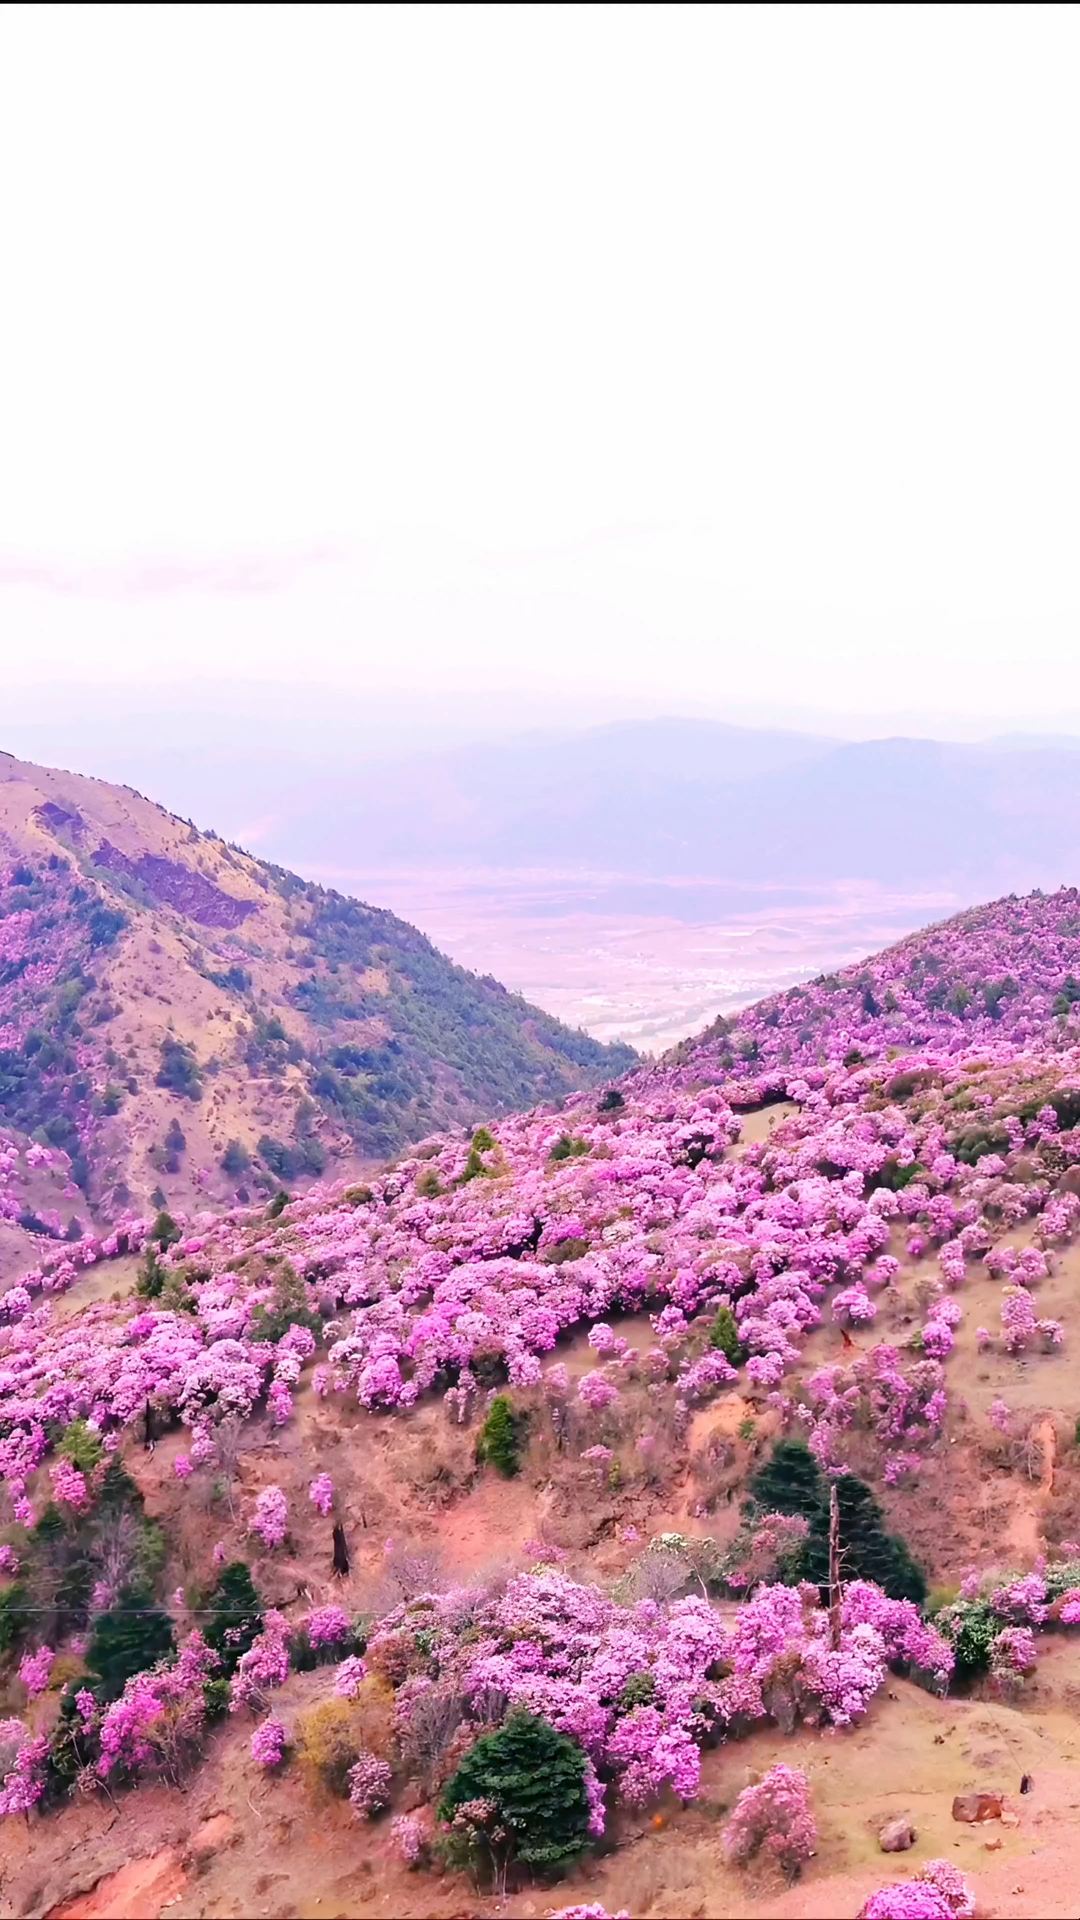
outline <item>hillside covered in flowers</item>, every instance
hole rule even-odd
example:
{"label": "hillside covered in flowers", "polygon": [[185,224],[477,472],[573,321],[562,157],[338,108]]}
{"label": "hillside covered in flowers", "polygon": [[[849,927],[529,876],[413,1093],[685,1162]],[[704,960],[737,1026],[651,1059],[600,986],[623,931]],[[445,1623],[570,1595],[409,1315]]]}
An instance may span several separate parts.
{"label": "hillside covered in flowers", "polygon": [[[569,1873],[580,1911],[780,1913],[799,1875],[801,1911],[911,1920],[973,1911],[972,1876],[1005,1911],[1042,1805],[978,1745],[978,1716],[996,1715],[1002,1750],[1025,1755],[1039,1721],[1043,1777],[1065,1736],[1046,1716],[1070,1678],[1080,1614],[1080,1346],[1075,1305],[1080,1194],[1080,893],[1001,900],[716,1025],[663,1062],[526,1112],[432,1133],[353,1185],[124,1221],[28,1264],[0,1301],[0,1652],[2,1804],[30,1815],[37,1879],[20,1853],[14,1885],[42,1911],[113,1869],[107,1847],[74,1880],[56,1833],[84,1835],[102,1798],[177,1826],[176,1789],[257,1793],[261,1819],[326,1820],[354,1902],[358,1853],[376,1848],[398,1913],[460,1912],[461,1897],[531,1899]],[[904,1740],[916,1722],[948,1791],[901,1881],[840,1823],[824,1760]],[[723,1840],[702,1881],[708,1906],[664,1904],[633,1880],[645,1848],[690,1845],[707,1816]],[[1000,1862],[947,1803],[984,1785],[1008,1822]],[[215,1908],[181,1847],[184,1913]]]}
{"label": "hillside covered in flowers", "polygon": [[438,1126],[528,1104],[625,1068],[634,1056],[569,1030],[497,985],[454,966],[418,932],[393,916],[254,859],[125,789],[0,757],[0,1272],[27,1254],[27,1237],[69,1239],[160,1205],[226,1204],[371,1162]]}

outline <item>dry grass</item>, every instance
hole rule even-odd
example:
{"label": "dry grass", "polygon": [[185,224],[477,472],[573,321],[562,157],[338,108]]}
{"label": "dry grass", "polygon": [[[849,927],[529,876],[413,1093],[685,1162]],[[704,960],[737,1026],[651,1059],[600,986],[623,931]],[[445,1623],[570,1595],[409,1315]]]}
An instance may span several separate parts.
{"label": "dry grass", "polygon": [[393,1697],[391,1688],[377,1676],[369,1676],[361,1683],[356,1699],[329,1697],[312,1706],[297,1718],[294,1737],[298,1766],[308,1786],[341,1798],[348,1792],[348,1772],[362,1752],[370,1752],[389,1760],[392,1748]]}

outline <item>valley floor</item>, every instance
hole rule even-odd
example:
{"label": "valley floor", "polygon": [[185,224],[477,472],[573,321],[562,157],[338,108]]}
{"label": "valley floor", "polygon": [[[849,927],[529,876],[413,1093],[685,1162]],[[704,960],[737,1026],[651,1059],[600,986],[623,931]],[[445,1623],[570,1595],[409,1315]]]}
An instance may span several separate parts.
{"label": "valley floor", "polygon": [[645,881],[605,875],[521,871],[478,873],[408,870],[319,874],[329,883],[384,902],[417,926],[462,965],[496,977],[570,1026],[581,1026],[601,1041],[625,1041],[644,1053],[658,1053],[700,1030],[714,1017],[844,963],[966,903],[954,896],[859,888],[756,890],[715,881]]}

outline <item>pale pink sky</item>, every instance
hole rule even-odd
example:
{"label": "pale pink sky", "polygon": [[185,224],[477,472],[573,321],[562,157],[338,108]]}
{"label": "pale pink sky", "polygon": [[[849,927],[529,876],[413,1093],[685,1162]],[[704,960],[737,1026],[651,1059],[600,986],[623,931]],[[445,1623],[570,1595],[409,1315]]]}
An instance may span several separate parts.
{"label": "pale pink sky", "polygon": [[8,700],[48,680],[130,685],[192,674],[390,691],[412,684],[479,703],[498,690],[542,713],[659,710],[946,716],[967,726],[1049,724],[1071,707],[1080,604],[1073,547],[1080,516],[1080,263],[1072,240],[1080,149],[1075,93],[1080,24],[1074,7],[187,6],[8,7],[0,17],[0,246],[0,645]]}

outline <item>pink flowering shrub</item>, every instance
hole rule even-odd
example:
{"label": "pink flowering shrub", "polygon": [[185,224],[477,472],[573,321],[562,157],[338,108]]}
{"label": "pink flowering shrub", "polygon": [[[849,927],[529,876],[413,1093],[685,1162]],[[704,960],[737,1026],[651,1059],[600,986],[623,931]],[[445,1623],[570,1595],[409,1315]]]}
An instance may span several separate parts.
{"label": "pink flowering shrub", "polygon": [[59,1505],[65,1506],[78,1513],[86,1511],[89,1505],[89,1492],[84,1475],[67,1460],[61,1458],[49,1469],[53,1500]]}
{"label": "pink flowering shrub", "polygon": [[861,1326],[870,1324],[877,1315],[877,1306],[867,1293],[863,1284],[858,1284],[841,1290],[835,1295],[832,1304],[833,1317],[843,1326]]}
{"label": "pink flowering shrub", "polygon": [[1004,1627],[994,1638],[990,1658],[990,1672],[994,1679],[1010,1683],[1027,1677],[1036,1669],[1038,1659],[1034,1636],[1030,1628],[1017,1626]]}
{"label": "pink flowering shrub", "polygon": [[601,1903],[591,1902],[574,1904],[549,1912],[548,1920],[630,1920],[630,1916],[625,1909],[613,1915]]}
{"label": "pink flowering shrub", "polygon": [[18,1718],[0,1721],[0,1817],[12,1814],[29,1814],[43,1797],[46,1781],[45,1770],[48,1753],[48,1739],[42,1735],[33,1736]]}
{"label": "pink flowering shrub", "polygon": [[975,1900],[969,1882],[951,1862],[936,1860],[926,1863],[911,1879],[895,1882],[873,1893],[860,1911],[859,1920],[974,1920]]}
{"label": "pink flowering shrub", "polygon": [[1047,1581],[1042,1573],[1034,1571],[997,1586],[990,1596],[993,1610],[1002,1619],[1014,1624],[1041,1627],[1047,1618],[1048,1606]]}
{"label": "pink flowering shrub", "polygon": [[279,1767],[284,1757],[287,1744],[286,1730],[282,1722],[273,1718],[266,1718],[252,1733],[250,1744],[251,1757],[259,1767],[265,1770],[273,1770]]}
{"label": "pink flowering shrub", "polygon": [[53,1650],[47,1646],[41,1646],[35,1653],[23,1655],[19,1665],[19,1677],[26,1689],[29,1698],[33,1699],[46,1690],[49,1682],[55,1656]]}
{"label": "pink flowering shrub", "polygon": [[944,1635],[925,1619],[911,1600],[892,1599],[871,1582],[857,1580],[846,1583],[843,1591],[842,1614],[844,1625],[851,1628],[861,1625],[870,1626],[880,1636],[889,1664],[924,1676],[939,1691],[945,1691],[953,1672],[955,1661],[953,1649]]}
{"label": "pink flowering shrub", "polygon": [[578,1384],[578,1397],[582,1404],[593,1412],[600,1412],[612,1406],[618,1400],[618,1390],[614,1383],[601,1371],[595,1370],[582,1376]]}
{"label": "pink flowering shrub", "polygon": [[101,1779],[132,1778],[140,1773],[157,1772],[177,1784],[185,1766],[196,1757],[203,1737],[206,1716],[205,1685],[218,1664],[218,1658],[196,1629],[185,1640],[174,1662],[163,1662],[128,1679],[120,1697],[105,1708],[96,1731],[98,1750],[96,1772]]}
{"label": "pink flowering shrub", "polygon": [[263,1616],[263,1628],[240,1658],[230,1683],[229,1708],[233,1713],[245,1707],[260,1710],[265,1707],[267,1692],[284,1684],[290,1669],[289,1633],[288,1622],[278,1610],[268,1609]]}
{"label": "pink flowering shrub", "polygon": [[286,1497],[280,1487],[272,1484],[263,1489],[257,1497],[250,1530],[257,1534],[267,1548],[274,1549],[282,1545],[286,1538],[288,1514]]}
{"label": "pink flowering shrub", "polygon": [[324,1472],[316,1476],[311,1482],[309,1488],[309,1497],[318,1512],[324,1517],[328,1517],[333,1510],[334,1498],[334,1486],[330,1475]]}
{"label": "pink flowering shrub", "polygon": [[350,1805],[359,1816],[369,1818],[388,1804],[392,1778],[391,1768],[385,1760],[369,1751],[361,1754],[349,1770],[348,1777]]}
{"label": "pink flowering shrub", "polygon": [[305,1617],[304,1625],[311,1647],[317,1650],[338,1647],[351,1637],[352,1629],[348,1614],[339,1606],[330,1604],[313,1610]]}
{"label": "pink flowering shrub", "polygon": [[351,1655],[341,1662],[337,1669],[334,1680],[333,1691],[336,1696],[346,1698],[355,1698],[366,1673],[365,1663],[361,1656]]}
{"label": "pink flowering shrub", "polygon": [[415,1870],[425,1864],[430,1850],[430,1831],[426,1821],[419,1813],[407,1813],[399,1816],[391,1822],[390,1832],[401,1859],[408,1868]]}
{"label": "pink flowering shrub", "polygon": [[724,1578],[728,1587],[737,1593],[761,1584],[780,1579],[796,1567],[809,1533],[809,1523],[802,1515],[768,1512],[752,1519],[737,1536],[724,1565]]}
{"label": "pink flowering shrub", "polygon": [[724,1852],[735,1865],[745,1865],[762,1852],[777,1865],[788,1879],[793,1881],[816,1850],[817,1833],[806,1775],[801,1771],[779,1763],[768,1770],[759,1781],[745,1788],[739,1795],[723,1836]]}

